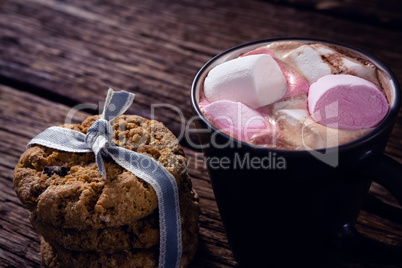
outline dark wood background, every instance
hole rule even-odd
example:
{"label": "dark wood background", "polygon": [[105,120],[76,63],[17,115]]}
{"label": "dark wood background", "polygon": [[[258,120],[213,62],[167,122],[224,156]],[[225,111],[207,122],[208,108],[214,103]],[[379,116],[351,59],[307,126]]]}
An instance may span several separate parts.
{"label": "dark wood background", "polygon": [[[402,83],[402,5],[400,1],[326,0],[254,0],[250,1],[218,0],[133,1],[125,0],[104,1],[98,0],[0,0],[0,267],[40,267],[39,240],[28,222],[28,212],[17,199],[12,186],[13,170],[28,141],[49,126],[62,124],[71,108],[84,103],[99,104],[104,100],[108,87],[130,91],[136,94],[134,103],[128,112],[162,121],[177,135],[192,116],[190,101],[190,86],[197,71],[214,55],[233,46],[258,39],[293,36],[329,39],[350,44],[373,54],[391,68]],[[202,162],[202,155],[182,139],[189,162],[189,170],[201,199],[200,236],[200,246],[192,267],[234,267],[235,263],[226,239],[207,174]],[[358,230],[371,237],[392,244],[402,245],[402,210],[393,197],[379,185],[374,184],[358,220]],[[401,112],[385,152],[402,163],[402,115]],[[399,267],[375,265],[358,261],[344,256],[336,267]],[[170,108],[157,108],[153,117],[151,105],[156,103],[174,105],[180,109],[182,116]],[[74,121],[79,122],[89,114],[99,113],[94,108],[75,113]]]}

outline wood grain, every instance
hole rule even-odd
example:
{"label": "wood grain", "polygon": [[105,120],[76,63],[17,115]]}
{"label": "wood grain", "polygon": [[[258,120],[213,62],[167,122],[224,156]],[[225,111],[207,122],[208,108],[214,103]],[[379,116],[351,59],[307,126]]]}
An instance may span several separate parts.
{"label": "wood grain", "polygon": [[338,1],[330,0],[264,0],[266,1],[280,4],[289,5],[303,9],[313,10],[334,16],[339,17],[359,23],[363,23],[398,30],[402,30],[402,18],[399,11],[402,9],[402,3],[399,1],[389,1],[373,0],[364,2],[359,0]]}
{"label": "wood grain", "polygon": [[[25,149],[25,145],[33,136],[49,126],[56,124],[63,124],[70,107],[52,102],[23,91],[19,91],[5,86],[0,86],[1,91],[0,105],[10,109],[0,111],[0,122],[10,122],[0,131],[1,143],[5,145],[0,148],[0,152],[3,157],[0,160],[0,177],[1,193],[0,226],[1,230],[0,241],[1,256],[0,263],[20,267],[40,267],[40,260],[38,255],[39,249],[39,238],[34,232],[28,220],[28,211],[21,205],[14,192],[12,184],[12,173],[19,156]],[[200,236],[200,247],[192,267],[233,267],[235,263],[226,239],[214,198],[212,190],[203,161],[203,155],[185,147],[185,152],[188,160],[189,170],[193,180],[194,186],[201,199]],[[395,244],[402,242],[401,232],[402,220],[387,219],[388,212],[382,214],[385,219],[378,216],[376,210],[372,213],[363,211],[359,218],[358,228],[363,233],[377,239],[381,237],[386,243]],[[392,207],[398,211],[398,206],[380,186],[374,185],[371,196],[383,212],[383,206]],[[82,121],[88,114],[81,112],[77,112],[74,121]],[[378,201],[381,197],[388,203]],[[368,210],[373,210],[375,206],[370,206]],[[394,215],[396,211],[392,211],[390,215]],[[9,115],[14,115],[11,121]],[[13,138],[13,143],[7,142]],[[5,239],[13,236],[12,240]],[[346,263],[351,264],[350,259]]]}
{"label": "wood grain", "polygon": [[[102,105],[108,87],[127,90],[136,94],[134,103],[128,112],[160,120],[177,135],[192,116],[189,96],[192,80],[199,69],[212,57],[222,51],[238,44],[258,39],[293,36],[300,36],[330,39],[356,46],[376,56],[392,69],[398,79],[402,82],[402,31],[397,27],[387,27],[400,18],[392,3],[397,4],[394,0],[377,12],[373,7],[378,0],[371,4],[357,0],[344,2],[338,1],[289,0],[277,1],[182,0],[168,1],[138,1],[118,0],[114,1],[44,0],[1,0],[0,5],[0,108],[0,168],[0,267],[40,267],[39,241],[28,221],[28,212],[20,203],[15,195],[12,184],[13,169],[28,140],[47,127],[64,123],[68,112],[74,107],[81,107],[95,104],[97,108],[76,112],[74,118],[76,122],[82,121],[88,114],[95,114]],[[183,138],[182,142],[189,162],[189,171],[201,200],[200,235],[200,246],[192,267],[232,267],[236,265],[226,239],[207,173],[203,163],[203,154],[193,149]],[[402,244],[402,209],[388,192],[377,184],[373,184],[369,197],[359,217],[357,227],[361,233],[390,244]],[[402,113],[400,113],[386,150],[388,154],[402,163]],[[336,267],[397,267],[367,264],[344,256]],[[353,19],[344,16],[345,12],[352,15],[351,2],[361,4],[360,19]],[[156,108],[153,114],[151,104],[165,104],[164,108]],[[375,16],[375,20],[368,23],[364,22]],[[325,9],[331,12],[321,12]]]}
{"label": "wood grain", "polygon": [[[9,87],[0,85],[0,106],[7,108],[0,110],[0,124],[5,127],[0,128],[0,143],[4,145],[0,147],[0,186],[0,243],[0,267],[7,265],[18,267],[40,267],[39,250],[39,239],[33,230],[28,219],[30,213],[23,207],[15,194],[12,183],[13,170],[20,156],[25,150],[25,146],[31,138],[49,126],[63,124],[71,108],[64,105],[55,103],[26,92],[13,89]],[[194,187],[201,199],[200,234],[200,247],[193,267],[233,267],[234,261],[231,252],[228,247],[223,228],[213,195],[210,183],[207,176],[206,170],[202,162],[202,155],[189,149],[185,148],[185,152],[190,166],[190,174],[193,179]],[[88,114],[83,112],[76,112],[73,122],[82,122]],[[13,237],[12,241],[6,238]]]}
{"label": "wood grain", "polygon": [[[115,88],[133,91],[137,94],[136,102],[131,111],[151,118],[151,103],[164,103],[175,106],[179,103],[184,103],[179,107],[185,118],[191,117],[192,113],[189,103],[189,93],[192,80],[198,70],[214,55],[237,44],[264,38],[287,36],[301,36],[331,39],[357,46],[375,55],[386,63],[390,63],[398,78],[402,78],[402,63],[392,60],[402,52],[402,43],[395,40],[402,40],[402,33],[351,22],[308,11],[302,11],[265,2],[252,1],[248,2],[240,1],[177,1],[173,2],[149,1],[145,3],[125,4],[121,2],[108,2],[74,1],[62,2],[51,0],[3,0],[0,5],[1,14],[0,21],[0,77],[6,77],[10,83],[23,80],[28,91],[31,84],[42,89],[42,96],[48,92],[60,97],[60,101],[77,103],[86,102],[96,103],[104,99],[105,89],[110,86]],[[167,125],[177,133],[177,124],[180,118],[173,109],[164,109]],[[371,38],[379,35],[383,38]],[[155,118],[162,120],[159,114]],[[392,43],[392,51],[388,45]]]}

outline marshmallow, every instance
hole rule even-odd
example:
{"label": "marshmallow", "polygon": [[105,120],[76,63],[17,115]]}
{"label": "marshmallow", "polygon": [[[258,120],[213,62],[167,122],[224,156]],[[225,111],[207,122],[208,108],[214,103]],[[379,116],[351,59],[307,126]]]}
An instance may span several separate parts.
{"label": "marshmallow", "polygon": [[274,53],[269,49],[265,46],[262,46],[250,51],[245,53],[240,56],[242,57],[251,55],[255,55],[266,54],[271,56],[274,57]]}
{"label": "marshmallow", "polygon": [[384,95],[376,85],[366,80],[356,76],[348,75],[328,75],[321,78],[310,86],[308,97],[308,106],[309,112],[313,120],[321,124],[329,127],[349,130],[370,128],[376,126],[387,114],[389,107],[388,103]]}
{"label": "marshmallow", "polygon": [[336,51],[326,46],[319,44],[313,44],[311,45],[310,45],[313,49],[317,51],[320,55],[328,56],[332,54],[337,53]]}
{"label": "marshmallow", "polygon": [[370,64],[364,64],[356,59],[350,58],[326,46],[319,44],[315,44],[310,46],[317,51],[320,55],[324,56],[329,63],[331,65],[337,70],[342,71],[343,74],[349,74],[357,76],[365,79],[370,80],[376,77],[375,69],[374,65]]}
{"label": "marshmallow", "polygon": [[280,99],[285,95],[287,88],[287,82],[279,66],[271,56],[264,54],[259,55],[251,55],[237,58],[223,63],[211,69],[204,82],[204,94],[208,101],[213,102],[220,100],[228,100],[241,102],[253,108],[258,108],[272,103]]}
{"label": "marshmallow", "polygon": [[272,105],[272,110],[271,110],[274,114],[277,110],[286,109],[303,109],[307,111],[307,94],[299,94],[299,95],[291,97],[292,98],[283,99],[279,101]]}
{"label": "marshmallow", "polygon": [[[295,96],[303,92],[307,93],[309,88],[309,84],[305,79],[304,77],[297,73],[288,69],[289,68],[284,68],[279,62],[278,64],[287,81],[287,85],[288,85],[286,93],[283,98],[287,98],[293,96]],[[268,47],[264,46],[263,47],[259,47],[242,55],[242,57],[245,56],[253,55],[266,54],[271,56],[274,57],[274,54]]]}
{"label": "marshmallow", "polygon": [[301,124],[306,120],[308,119],[309,115],[307,110],[303,109],[282,109],[277,111],[277,115],[279,118],[280,119],[285,119],[285,122],[288,124],[295,126],[299,124],[300,123]]}
{"label": "marshmallow", "polygon": [[342,60],[343,69],[349,74],[352,74],[367,80],[372,79],[376,77],[376,73],[374,67],[367,66],[363,66],[361,63],[353,59],[343,57]]}
{"label": "marshmallow", "polygon": [[284,98],[293,97],[298,95],[302,93],[307,94],[307,93],[309,89],[309,83],[300,75],[285,68],[282,68],[282,71],[287,79],[288,89],[284,97]]}
{"label": "marshmallow", "polygon": [[352,141],[370,132],[373,129],[350,130],[346,130],[330,128],[317,123],[310,118],[308,112],[304,109],[284,109],[276,112],[276,119],[278,123],[279,129],[277,129],[277,133],[279,133],[277,143],[281,145],[281,147],[300,150],[308,150],[332,147]]}
{"label": "marshmallow", "polygon": [[320,53],[308,45],[303,45],[289,53],[284,56],[283,59],[285,62],[289,62],[294,64],[310,84],[318,80],[320,77],[331,74],[331,69],[329,65],[325,62],[323,60]]}
{"label": "marshmallow", "polygon": [[[316,123],[310,119],[307,109],[284,109],[276,111],[276,120],[279,128],[278,133],[279,133],[277,142],[283,147],[294,148],[298,150],[304,150],[312,148],[321,148],[326,147],[325,140],[322,136],[320,131],[316,128],[317,123]],[[322,128],[326,128],[323,125]]]}
{"label": "marshmallow", "polygon": [[254,135],[268,130],[270,126],[262,115],[257,111],[239,102],[235,102],[226,100],[221,100],[205,105],[202,109],[204,113],[210,122],[219,129],[227,134],[238,138],[243,141],[247,141]]}

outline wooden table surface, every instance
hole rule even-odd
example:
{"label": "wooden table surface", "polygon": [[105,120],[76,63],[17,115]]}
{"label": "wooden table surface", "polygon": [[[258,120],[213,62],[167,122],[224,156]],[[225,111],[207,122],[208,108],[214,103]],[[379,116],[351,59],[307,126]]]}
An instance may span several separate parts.
{"label": "wooden table surface", "polygon": [[[93,0],[0,0],[0,263],[0,267],[40,267],[39,239],[28,222],[28,212],[21,204],[17,198],[12,185],[13,170],[28,141],[47,127],[64,123],[67,113],[76,105],[103,104],[108,87],[134,92],[136,96],[134,103],[127,113],[136,114],[149,118],[153,116],[151,104],[161,103],[172,105],[181,109],[182,117],[175,110],[167,107],[154,109],[154,119],[160,120],[176,134],[180,134],[182,123],[186,123],[192,116],[190,101],[190,86],[197,71],[214,55],[235,45],[259,39],[294,36],[329,39],[350,44],[373,54],[391,68],[402,83],[402,17],[400,13],[402,5],[396,1],[282,0],[259,0],[245,1],[223,0],[176,0],[172,1],[154,0],[140,1],[118,0],[111,1]],[[232,267],[236,265],[225,236],[208,176],[202,162],[202,154],[194,149],[183,138],[182,143],[189,161],[189,171],[201,200],[200,233],[199,250],[191,267]],[[402,244],[402,210],[393,197],[381,187],[374,184],[358,220],[358,230],[371,237],[392,244]],[[385,152],[402,163],[402,113],[399,117]],[[336,267],[398,267],[375,265],[361,262],[344,256]],[[99,113],[96,109],[86,109],[75,114],[74,121],[79,122],[89,114]]]}

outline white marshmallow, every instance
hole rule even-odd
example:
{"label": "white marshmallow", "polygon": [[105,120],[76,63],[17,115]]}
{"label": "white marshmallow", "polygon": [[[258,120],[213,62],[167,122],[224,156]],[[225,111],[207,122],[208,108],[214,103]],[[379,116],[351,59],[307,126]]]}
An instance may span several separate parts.
{"label": "white marshmallow", "polygon": [[204,93],[206,98],[211,102],[222,100],[240,101],[252,108],[258,108],[272,103],[280,99],[285,95],[287,88],[287,81],[276,61],[271,56],[264,54],[259,55],[251,55],[237,58],[223,63],[211,69],[204,82]]}
{"label": "white marshmallow", "polygon": [[375,69],[367,66],[367,67],[356,61],[352,59],[344,57],[342,60],[343,65],[347,71],[346,73],[349,73],[367,80],[371,80],[372,77],[375,77]]}
{"label": "white marshmallow", "polygon": [[338,53],[336,51],[326,46],[318,44],[313,44],[311,45],[310,45],[313,49],[317,51],[320,55],[328,56],[334,53]]}
{"label": "white marshmallow", "polygon": [[279,142],[288,146],[291,148],[295,148],[299,150],[305,150],[310,148],[320,148],[325,147],[325,141],[322,136],[320,131],[316,127],[317,124],[309,118],[308,110],[304,109],[284,109],[276,112],[277,123],[279,127],[280,138]]}
{"label": "white marshmallow", "polygon": [[283,110],[278,110],[277,113],[278,115],[283,117],[286,121],[286,123],[288,123],[294,126],[295,126],[304,122],[309,116],[309,114],[307,110],[303,109],[281,109]]}
{"label": "white marshmallow", "polygon": [[[279,122],[282,141],[284,144],[288,144],[292,148],[296,148],[300,150],[308,150],[336,146],[339,141],[345,141],[345,133],[337,130],[339,129],[334,129],[328,128],[315,122],[310,118],[307,110],[303,109],[285,109],[277,111],[277,115],[280,119]],[[350,136],[352,134],[347,134],[346,138]]]}
{"label": "white marshmallow", "polygon": [[375,77],[375,69],[373,65],[372,67],[364,65],[360,62],[354,59],[348,57],[326,46],[318,44],[315,44],[310,46],[317,51],[321,55],[325,56],[327,60],[332,66],[336,67],[341,70],[345,74],[351,74],[368,80],[372,80],[369,78]]}
{"label": "white marshmallow", "polygon": [[[298,68],[302,74],[310,84],[314,82],[323,76],[331,74],[331,69],[329,65],[325,62],[323,60],[320,53],[308,45],[303,45],[289,53],[284,56],[284,61],[291,60]],[[325,51],[326,53],[329,51]]]}
{"label": "white marshmallow", "polygon": [[288,146],[293,149],[304,150],[326,148],[335,146],[352,141],[371,131],[373,129],[349,130],[335,129],[326,127],[313,121],[306,109],[284,109],[282,110],[278,110],[275,115],[276,117],[278,128],[279,138],[278,142],[285,146]]}
{"label": "white marshmallow", "polygon": [[[375,77],[375,69],[369,66],[366,66],[361,63],[338,52],[329,47],[318,44],[314,44],[312,45],[303,45],[281,57],[280,59],[297,67],[305,78],[311,84],[317,81],[321,77],[332,74],[332,68],[338,72],[338,70],[343,71],[343,73],[350,74],[361,77],[368,80],[373,77]],[[326,57],[324,62],[322,56]]]}

